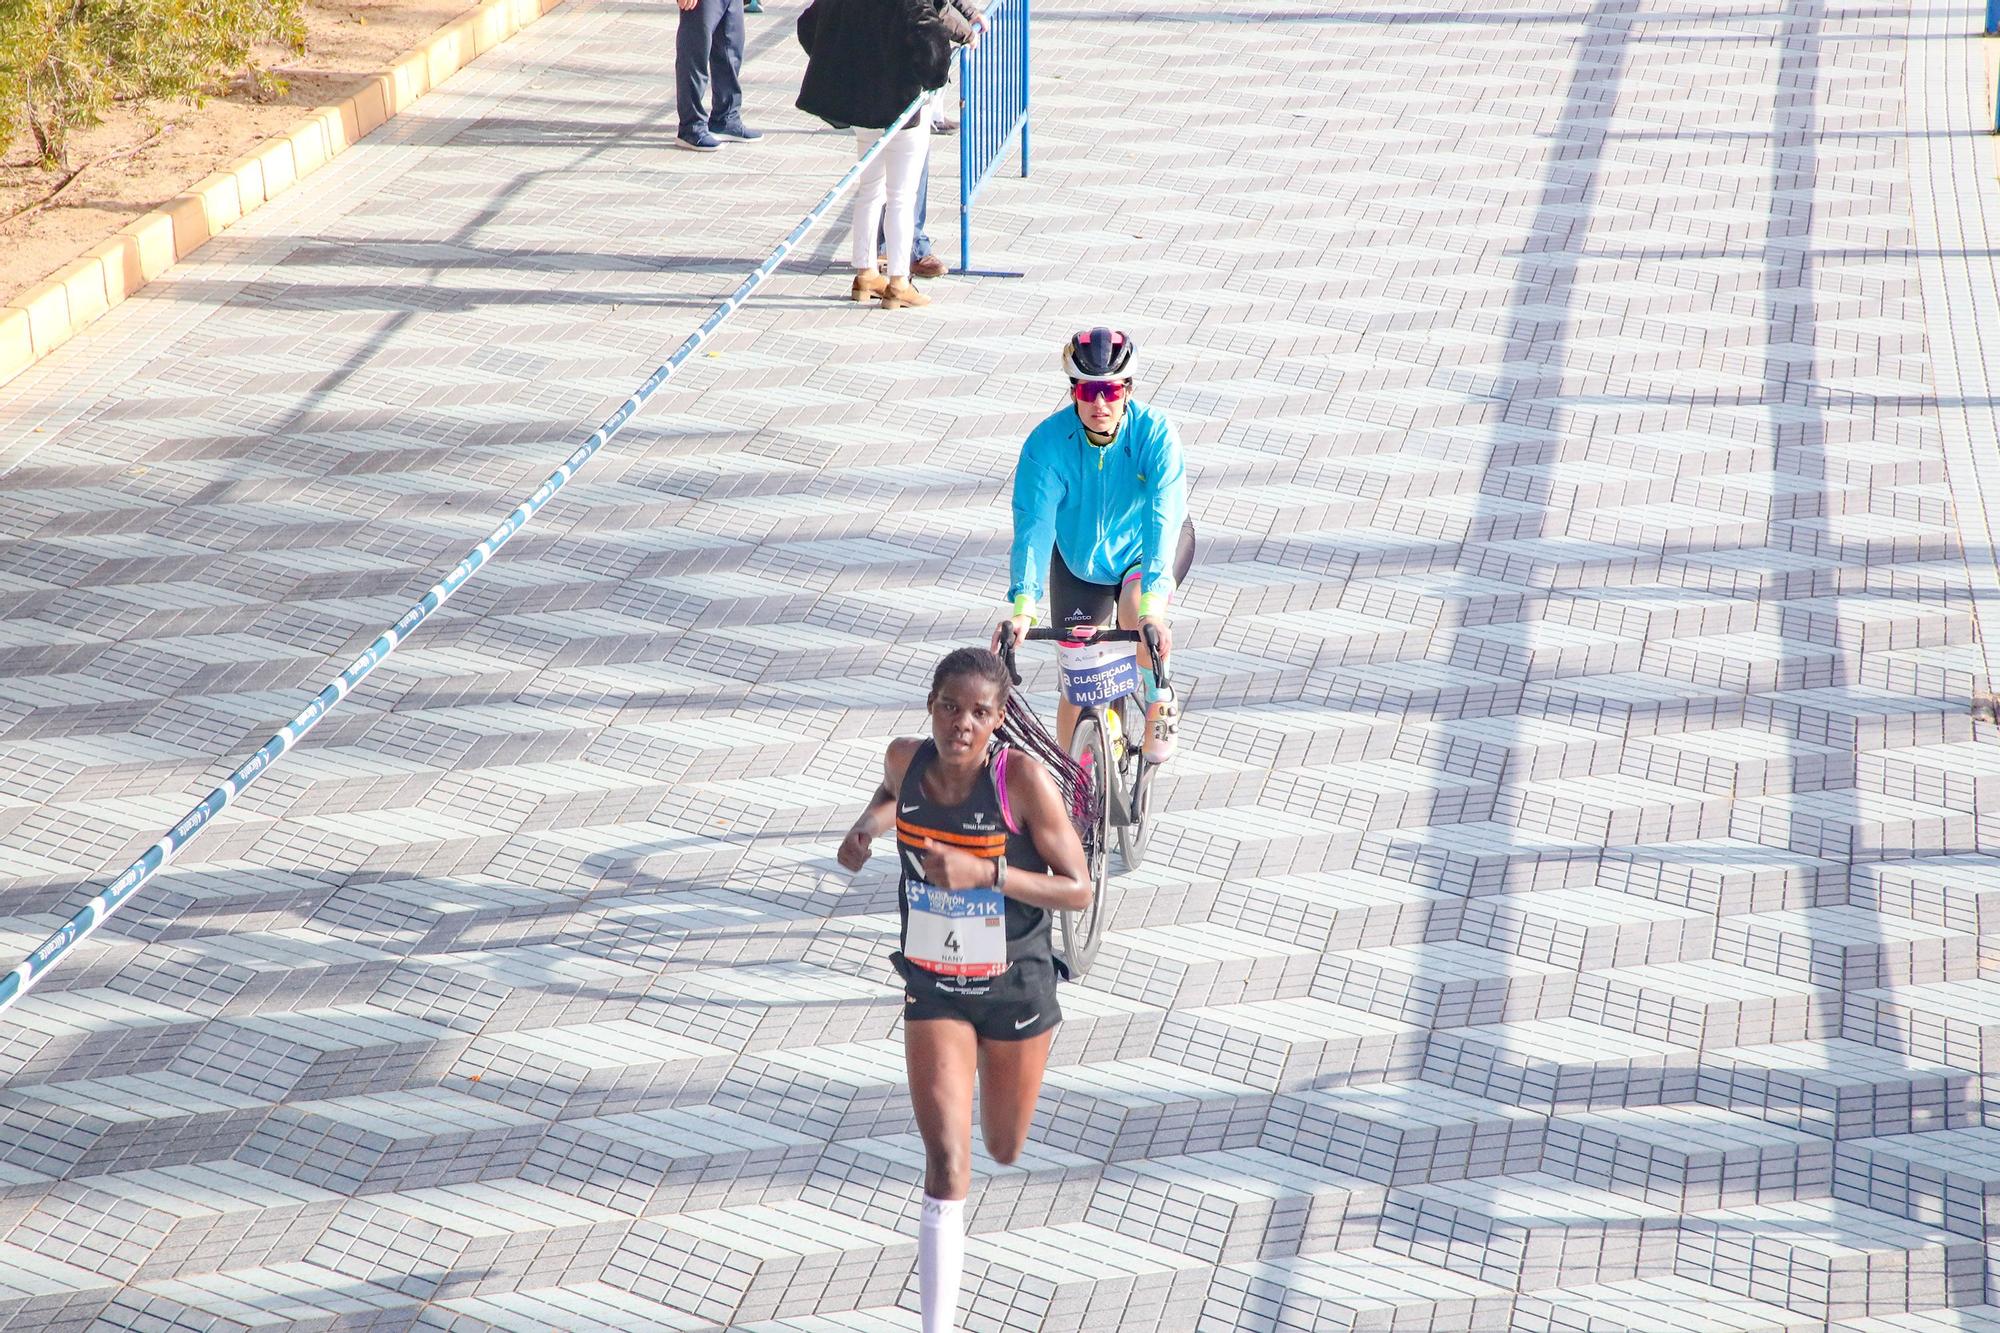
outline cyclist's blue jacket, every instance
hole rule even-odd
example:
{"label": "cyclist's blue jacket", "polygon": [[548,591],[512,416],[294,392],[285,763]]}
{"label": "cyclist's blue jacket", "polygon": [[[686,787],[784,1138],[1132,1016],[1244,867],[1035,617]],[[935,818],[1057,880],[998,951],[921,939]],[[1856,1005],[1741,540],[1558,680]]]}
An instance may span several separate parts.
{"label": "cyclist's blue jacket", "polygon": [[1041,422],[1025,440],[1014,479],[1010,598],[1016,614],[1041,615],[1051,544],[1073,574],[1083,581],[1116,586],[1135,565],[1141,572],[1140,614],[1164,614],[1173,588],[1173,558],[1186,515],[1185,468],[1180,441],[1164,415],[1132,400],[1115,440],[1101,448],[1091,443],[1076,412],[1068,404]]}

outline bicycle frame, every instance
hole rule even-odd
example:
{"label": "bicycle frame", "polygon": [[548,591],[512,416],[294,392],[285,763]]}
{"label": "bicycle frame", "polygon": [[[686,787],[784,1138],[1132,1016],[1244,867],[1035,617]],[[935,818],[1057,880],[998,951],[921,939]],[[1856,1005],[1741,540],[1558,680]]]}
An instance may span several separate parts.
{"label": "bicycle frame", "polygon": [[[1110,722],[1136,690],[1101,702],[1079,703],[1076,724],[1067,748],[1088,770],[1092,789],[1090,825],[1082,831],[1093,884],[1092,906],[1082,911],[1059,913],[1066,963],[1073,977],[1081,978],[1092,963],[1110,911],[1109,856],[1114,827],[1129,869],[1137,866],[1145,844],[1143,804],[1152,766],[1118,721],[1119,737],[1126,745],[1124,760],[1111,762]],[[1137,630],[1092,628],[1081,634],[1049,628],[1029,630],[1027,639],[1085,646],[1105,642],[1145,642],[1152,653],[1156,678],[1164,689],[1169,687],[1159,641],[1152,626]],[[1003,626],[1000,642],[1002,658],[1015,685],[1023,681],[1015,658],[1015,639],[1011,626]],[[1085,761],[1086,753],[1104,762]]]}

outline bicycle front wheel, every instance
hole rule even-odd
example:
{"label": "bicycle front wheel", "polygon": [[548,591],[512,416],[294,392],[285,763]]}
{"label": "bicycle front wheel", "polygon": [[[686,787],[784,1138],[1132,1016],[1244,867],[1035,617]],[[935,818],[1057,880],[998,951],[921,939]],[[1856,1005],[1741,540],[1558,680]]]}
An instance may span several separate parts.
{"label": "bicycle front wheel", "polygon": [[1118,722],[1123,725],[1126,738],[1125,761],[1115,777],[1120,795],[1117,825],[1117,835],[1124,868],[1128,871],[1139,869],[1144,863],[1150,835],[1151,790],[1157,766],[1147,761],[1142,753],[1145,737],[1144,710],[1135,697],[1128,696],[1118,702]]}
{"label": "bicycle front wheel", "polygon": [[1057,913],[1064,959],[1073,979],[1085,976],[1097,952],[1111,909],[1108,871],[1111,837],[1109,792],[1118,779],[1114,752],[1100,715],[1093,711],[1079,718],[1069,751],[1090,780],[1089,813],[1080,831],[1093,890],[1091,902],[1085,909]]}

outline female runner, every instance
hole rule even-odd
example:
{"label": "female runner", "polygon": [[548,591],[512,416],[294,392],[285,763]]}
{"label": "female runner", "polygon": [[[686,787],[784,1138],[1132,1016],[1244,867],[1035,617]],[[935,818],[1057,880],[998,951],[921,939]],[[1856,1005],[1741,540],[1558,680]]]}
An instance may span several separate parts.
{"label": "female runner", "polygon": [[947,654],[936,670],[928,700],[932,737],[894,739],[887,749],[883,782],[840,846],[837,860],[851,872],[863,867],[875,837],[895,828],[901,868],[901,947],[890,959],[905,981],[905,1045],[913,1108],[926,1149],[925,1195],[920,1233],[919,1272],[923,1333],[949,1333],[955,1325],[963,1251],[964,1204],[970,1185],[971,1125],[976,1073],[985,1146],[995,1162],[1013,1163],[1027,1138],[1060,1010],[1055,990],[1061,966],[1052,949],[1052,912],[1087,908],[1093,891],[1070,808],[1082,777],[1026,707],[1011,699],[1008,670],[993,652],[970,647]]}

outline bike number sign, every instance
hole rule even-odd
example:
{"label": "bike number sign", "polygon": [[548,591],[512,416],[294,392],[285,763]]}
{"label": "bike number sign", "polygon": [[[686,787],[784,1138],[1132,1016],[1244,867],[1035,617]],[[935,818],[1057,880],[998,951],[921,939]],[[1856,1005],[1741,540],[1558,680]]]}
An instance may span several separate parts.
{"label": "bike number sign", "polygon": [[908,917],[902,953],[909,961],[935,974],[957,977],[990,977],[1004,972],[1008,966],[1004,896],[993,889],[946,891],[925,883],[912,882],[907,885]]}
{"label": "bike number sign", "polygon": [[1135,652],[1130,644],[1107,643],[1082,645],[1063,643],[1058,650],[1062,690],[1067,700],[1077,705],[1104,705],[1135,691],[1139,685],[1138,666]]}

